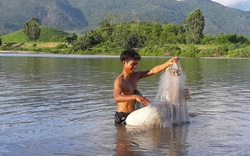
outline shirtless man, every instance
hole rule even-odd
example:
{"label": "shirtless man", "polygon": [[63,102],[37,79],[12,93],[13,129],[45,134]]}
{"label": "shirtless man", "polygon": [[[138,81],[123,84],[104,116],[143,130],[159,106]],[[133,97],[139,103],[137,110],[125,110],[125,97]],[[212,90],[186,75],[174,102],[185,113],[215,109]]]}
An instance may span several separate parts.
{"label": "shirtless man", "polygon": [[157,74],[178,61],[178,57],[174,57],[170,59],[166,62],[157,66],[156,66],[150,70],[142,71],[134,71],[137,67],[138,62],[141,58],[139,54],[136,51],[132,50],[126,50],[120,55],[120,59],[123,65],[123,70],[121,74],[115,79],[114,84],[114,99],[116,103],[117,101],[118,106],[117,110],[115,114],[115,124],[126,124],[125,121],[128,115],[135,110],[135,104],[137,100],[141,105],[146,106],[151,102],[148,99],[143,96],[135,94],[135,92],[137,88],[137,82],[142,78]]}

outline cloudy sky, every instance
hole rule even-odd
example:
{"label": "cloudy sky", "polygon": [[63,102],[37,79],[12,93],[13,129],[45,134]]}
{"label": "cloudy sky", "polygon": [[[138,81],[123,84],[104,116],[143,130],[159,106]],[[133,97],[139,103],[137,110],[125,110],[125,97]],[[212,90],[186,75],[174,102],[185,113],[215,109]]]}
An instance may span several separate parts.
{"label": "cloudy sky", "polygon": [[228,7],[242,9],[240,10],[250,11],[250,0],[211,0],[218,3],[219,3]]}

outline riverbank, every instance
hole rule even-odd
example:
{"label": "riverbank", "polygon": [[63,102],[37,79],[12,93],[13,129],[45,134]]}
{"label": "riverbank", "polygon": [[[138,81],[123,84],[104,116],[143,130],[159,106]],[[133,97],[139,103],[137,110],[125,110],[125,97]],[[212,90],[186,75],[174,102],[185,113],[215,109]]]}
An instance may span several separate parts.
{"label": "riverbank", "polygon": [[0,51],[1,54],[5,54],[3,53],[10,54],[37,54],[37,52],[27,51]]}
{"label": "riverbank", "polygon": [[[155,57],[162,56],[166,56],[195,57],[219,57],[246,58],[250,58],[250,46],[229,48],[224,45],[225,46],[218,46],[198,45],[194,46],[182,45],[178,45],[177,48],[169,48],[160,47],[151,49],[149,48],[143,48],[138,50],[139,54],[142,56],[157,56]],[[121,49],[111,49],[94,48],[90,50],[86,51],[73,51],[71,48],[67,47],[61,47],[55,46],[57,47],[45,46],[43,47],[39,45],[35,47],[0,47],[0,53],[5,54],[3,53],[10,54],[50,54],[73,55],[98,55],[108,56],[112,55],[117,56],[124,50]]]}
{"label": "riverbank", "polygon": [[91,54],[68,54],[52,53],[37,52],[25,51],[0,51],[0,56],[26,56],[31,57],[29,56],[34,57],[54,57],[71,58],[119,58],[119,56],[117,55],[109,55],[95,54],[89,55]]}

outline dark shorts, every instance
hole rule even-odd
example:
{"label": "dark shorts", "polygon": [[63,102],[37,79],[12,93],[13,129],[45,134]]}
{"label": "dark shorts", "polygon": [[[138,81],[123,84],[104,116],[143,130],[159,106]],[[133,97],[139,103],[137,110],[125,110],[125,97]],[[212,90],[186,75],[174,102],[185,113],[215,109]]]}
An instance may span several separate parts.
{"label": "dark shorts", "polygon": [[116,124],[121,124],[125,125],[126,124],[126,120],[127,116],[131,113],[119,112],[115,112],[115,124],[118,125]]}

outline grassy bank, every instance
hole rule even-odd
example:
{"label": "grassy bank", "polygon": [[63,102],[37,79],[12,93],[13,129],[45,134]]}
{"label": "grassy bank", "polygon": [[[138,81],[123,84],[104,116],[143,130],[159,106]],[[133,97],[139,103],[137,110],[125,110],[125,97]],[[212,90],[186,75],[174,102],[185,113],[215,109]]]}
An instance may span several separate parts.
{"label": "grassy bank", "polygon": [[[183,45],[178,45],[154,46],[147,46],[138,50],[139,53],[144,56],[174,56],[179,55],[177,56],[194,57],[250,57],[250,46],[224,45]],[[91,50],[85,51],[74,51],[71,46],[64,42],[26,42],[28,43],[23,42],[19,43],[15,42],[16,43],[4,43],[0,46],[0,50],[5,51],[27,51],[41,53],[41,52],[45,53],[68,54],[90,54],[95,55],[93,54],[108,55],[119,55],[124,49],[104,48],[100,47],[96,48],[92,48]]]}

